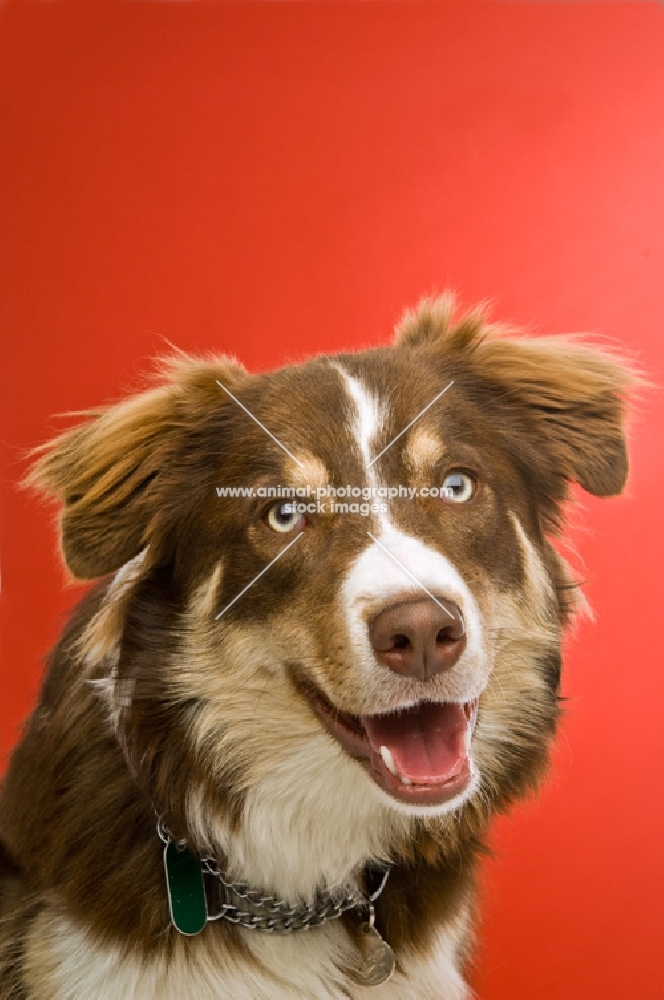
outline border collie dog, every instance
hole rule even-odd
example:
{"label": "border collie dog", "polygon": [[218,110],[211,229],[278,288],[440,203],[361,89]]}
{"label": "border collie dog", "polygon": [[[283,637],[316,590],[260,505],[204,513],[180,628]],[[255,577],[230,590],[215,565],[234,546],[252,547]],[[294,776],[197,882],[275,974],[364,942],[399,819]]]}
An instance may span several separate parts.
{"label": "border collie dog", "polygon": [[524,337],[487,322],[480,310],[455,318],[450,294],[405,314],[392,346],[312,360],[253,376],[231,357],[172,355],[146,391],[99,411],[41,448],[28,482],[59,502],[62,555],[73,577],[93,581],[51,655],[41,695],[8,767],[0,800],[0,1000],[425,1000],[462,1000],[472,994],[463,977],[471,951],[477,866],[491,816],[534,787],[543,772],[558,718],[562,636],[583,599],[552,539],[560,534],[570,483],[602,498],[620,493],[626,481],[625,405],[639,378],[620,358],[569,337]]}

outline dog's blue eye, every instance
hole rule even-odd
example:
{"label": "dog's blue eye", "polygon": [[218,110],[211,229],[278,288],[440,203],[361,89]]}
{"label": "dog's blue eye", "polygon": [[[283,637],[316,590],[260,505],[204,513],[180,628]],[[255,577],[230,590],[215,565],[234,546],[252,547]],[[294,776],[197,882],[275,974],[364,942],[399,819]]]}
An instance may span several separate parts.
{"label": "dog's blue eye", "polygon": [[267,513],[266,521],[271,530],[281,533],[286,533],[291,532],[297,529],[302,530],[305,524],[305,517],[297,512],[297,503],[294,501],[279,502],[271,506]]}
{"label": "dog's blue eye", "polygon": [[475,481],[471,476],[466,473],[460,472],[454,472],[447,475],[440,490],[440,496],[442,500],[454,503],[461,503],[466,502],[471,499],[474,494],[476,485]]}

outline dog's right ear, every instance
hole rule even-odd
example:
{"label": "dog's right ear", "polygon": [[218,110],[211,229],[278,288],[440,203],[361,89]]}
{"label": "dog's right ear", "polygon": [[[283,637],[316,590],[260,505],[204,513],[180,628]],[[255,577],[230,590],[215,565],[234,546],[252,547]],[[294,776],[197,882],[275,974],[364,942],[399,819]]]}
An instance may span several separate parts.
{"label": "dog's right ear", "polygon": [[94,579],[117,570],[149,545],[152,559],[160,559],[170,524],[178,514],[177,505],[187,497],[178,498],[172,480],[184,443],[199,423],[217,409],[229,405],[229,398],[216,383],[216,379],[233,391],[251,377],[237,361],[227,357],[193,358],[180,352],[160,364],[160,385],[104,410],[84,413],[90,420],[61,434],[33,452],[38,458],[24,484],[56,498],[62,505],[60,520],[62,556],[75,578]]}

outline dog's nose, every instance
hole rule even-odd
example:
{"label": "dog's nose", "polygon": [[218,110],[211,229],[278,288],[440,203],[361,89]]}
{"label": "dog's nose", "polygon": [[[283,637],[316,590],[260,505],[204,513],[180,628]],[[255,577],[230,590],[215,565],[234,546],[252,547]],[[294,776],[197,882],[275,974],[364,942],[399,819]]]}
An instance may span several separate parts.
{"label": "dog's nose", "polygon": [[463,617],[457,605],[448,601],[437,602],[429,598],[393,604],[383,610],[374,618],[369,627],[371,641],[377,660],[396,673],[425,680],[454,666],[463,652],[466,641]]}

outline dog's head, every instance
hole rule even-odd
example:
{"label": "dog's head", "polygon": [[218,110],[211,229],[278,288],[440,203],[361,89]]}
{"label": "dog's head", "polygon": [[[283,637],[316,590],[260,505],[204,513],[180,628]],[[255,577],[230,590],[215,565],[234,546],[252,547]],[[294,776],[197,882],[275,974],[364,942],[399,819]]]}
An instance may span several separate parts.
{"label": "dog's head", "polygon": [[576,605],[574,583],[549,538],[559,531],[570,482],[597,496],[617,495],[625,484],[624,399],[633,377],[621,362],[568,338],[521,339],[486,325],[476,312],[454,323],[449,296],[405,316],[393,347],[328,357],[254,377],[229,358],[173,358],[157,387],[108,409],[46,446],[32,480],[61,499],[62,553],[74,576],[90,579],[112,574],[80,642],[83,671],[108,700],[109,716],[138,780],[177,833],[204,850],[225,850],[236,872],[267,880],[285,868],[284,851],[292,847],[298,865],[338,877],[346,873],[347,859],[404,849],[416,824],[424,822],[449,841],[524,790],[540,771],[557,718],[561,635]]}

